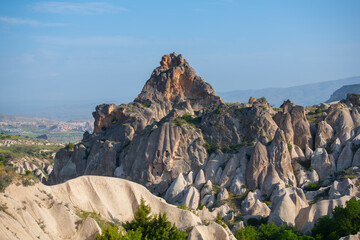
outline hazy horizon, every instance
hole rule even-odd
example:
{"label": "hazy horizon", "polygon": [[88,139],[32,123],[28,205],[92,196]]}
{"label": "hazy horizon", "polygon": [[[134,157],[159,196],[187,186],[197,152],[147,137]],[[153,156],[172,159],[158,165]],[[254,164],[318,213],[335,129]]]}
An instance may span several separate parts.
{"label": "hazy horizon", "polygon": [[80,105],[86,102],[132,100],[140,91],[154,68],[158,66],[161,56],[175,51],[183,56],[197,72],[202,77],[213,86],[216,92],[225,92],[239,90],[288,87],[346,78],[360,75],[360,2],[355,0],[343,2],[325,0],[313,2],[251,1],[220,0],[195,2],[191,1],[174,2],[162,1],[84,1],[0,1],[0,77],[1,81],[0,96],[0,112],[8,113],[4,109],[28,109],[64,105]]}

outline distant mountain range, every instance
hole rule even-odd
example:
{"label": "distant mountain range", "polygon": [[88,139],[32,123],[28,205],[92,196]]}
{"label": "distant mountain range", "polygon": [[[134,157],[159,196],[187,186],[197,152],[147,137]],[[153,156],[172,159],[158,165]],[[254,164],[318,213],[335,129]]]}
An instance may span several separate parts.
{"label": "distant mountain range", "polygon": [[269,103],[279,107],[283,102],[285,100],[289,99],[296,104],[304,106],[308,106],[318,104],[327,101],[332,94],[341,87],[345,85],[354,84],[360,84],[360,77],[352,77],[350,78],[340,79],[338,80],[328,81],[285,88],[271,88],[248,90],[238,90],[227,92],[218,92],[217,94],[222,97],[225,102],[248,102],[250,96],[257,98],[263,97],[263,96],[267,99]]}
{"label": "distant mountain range", "polygon": [[[226,102],[248,102],[250,96],[257,98],[264,96],[271,105],[279,106],[284,102],[282,101],[289,99],[296,104],[306,106],[318,104],[322,102],[326,102],[334,92],[345,85],[360,84],[360,77],[353,77],[343,79],[316,83],[284,88],[272,88],[258,89],[238,90],[227,92],[215,92]],[[113,103],[118,104],[131,102],[134,97],[126,96],[121,96],[116,99],[110,99],[100,98],[81,101],[69,102],[69,101],[61,103],[56,102],[40,103],[34,102],[5,104],[0,107],[0,112],[12,115],[16,115],[46,118],[61,120],[93,120],[92,113],[95,109],[96,106],[104,103]],[[346,93],[342,98],[344,98]]]}
{"label": "distant mountain range", "polygon": [[326,102],[330,103],[331,102],[338,101],[342,99],[346,98],[346,97],[348,93],[353,93],[360,94],[360,84],[354,84],[352,85],[345,85],[339,89],[334,92]]}

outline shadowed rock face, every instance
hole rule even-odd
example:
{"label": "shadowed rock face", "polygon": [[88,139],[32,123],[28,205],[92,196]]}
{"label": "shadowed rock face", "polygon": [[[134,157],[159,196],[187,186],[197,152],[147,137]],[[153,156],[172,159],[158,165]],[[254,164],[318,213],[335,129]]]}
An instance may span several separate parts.
{"label": "shadowed rock face", "polygon": [[[300,199],[304,202],[313,200],[305,199],[301,189],[310,181],[326,184],[330,184],[337,172],[345,170],[350,166],[360,166],[360,108],[352,98],[323,108],[305,108],[286,101],[276,112],[264,98],[251,98],[249,103],[225,103],[215,93],[212,87],[197,75],[182,56],[175,53],[163,56],[159,66],[153,72],[140,93],[132,103],[119,105],[105,104],[97,106],[94,114],[94,134],[85,133],[82,141],[72,149],[63,149],[57,152],[54,169],[48,179],[48,184],[57,184],[82,175],[99,175],[119,177],[138,182],[145,186],[153,193],[164,196],[170,203],[181,204],[194,208],[201,204],[209,207],[216,206],[216,202],[226,202],[231,194],[244,194],[249,189],[259,189],[259,194],[280,202],[270,213],[270,217],[276,223],[298,224],[298,215],[307,204],[298,204]],[[253,211],[249,208],[241,214],[251,214],[258,212],[269,214],[268,210],[260,199],[248,202],[255,206]],[[228,211],[221,211],[222,216],[230,219],[234,216]],[[309,122],[307,117],[316,115],[317,122]],[[289,215],[285,213],[295,207],[296,211]]]}

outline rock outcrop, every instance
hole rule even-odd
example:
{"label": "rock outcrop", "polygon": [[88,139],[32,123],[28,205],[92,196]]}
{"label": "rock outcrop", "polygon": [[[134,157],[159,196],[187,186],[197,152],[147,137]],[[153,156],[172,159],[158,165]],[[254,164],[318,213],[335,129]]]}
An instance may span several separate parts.
{"label": "rock outcrop", "polygon": [[[154,70],[141,92],[133,102],[121,105],[103,104],[96,107],[93,134],[85,133],[81,142],[72,149],[62,149],[56,154],[54,168],[47,182],[50,186],[84,175],[98,175],[122,178],[140,183],[156,195],[163,196],[170,203],[186,206],[195,209],[202,204],[214,211],[207,217],[214,218],[213,213],[218,212],[226,219],[233,220],[238,213],[261,217],[269,216],[269,222],[293,225],[307,233],[317,218],[311,212],[316,212],[319,216],[329,212],[333,205],[351,194],[355,196],[358,191],[357,186],[340,182],[341,178],[349,174],[351,167],[360,166],[360,106],[356,96],[350,96],[346,99],[337,103],[306,107],[295,105],[289,99],[283,103],[280,109],[272,108],[265,98],[250,98],[248,103],[224,103],[209,84],[199,77],[182,56],[174,53],[163,57],[159,66]],[[324,186],[319,192],[302,192],[311,182]],[[265,196],[255,197],[249,190],[260,191]],[[191,237],[199,235],[203,230],[202,226],[197,228]],[[271,210],[263,201],[266,197],[273,204]],[[246,199],[239,207],[234,199]],[[330,201],[329,205],[321,205],[319,200]],[[328,211],[315,209],[316,204]],[[308,201],[316,203],[308,207]],[[354,177],[359,178],[358,171]]]}
{"label": "rock outcrop", "polygon": [[235,239],[223,227],[213,222],[209,225],[202,225],[201,219],[189,211],[180,209],[167,203],[162,199],[151,194],[147,189],[140,185],[123,179],[94,176],[83,176],[55,186],[46,186],[42,184],[26,187],[11,185],[5,192],[0,194],[0,199],[2,206],[7,206],[6,210],[0,212],[0,230],[2,239],[90,239],[94,239],[95,235],[101,231],[96,221],[92,218],[81,219],[82,213],[97,213],[97,217],[112,222],[122,222],[131,221],[142,197],[151,208],[153,214],[166,212],[169,220],[177,225],[181,230],[186,231],[192,228],[189,232],[190,239]]}

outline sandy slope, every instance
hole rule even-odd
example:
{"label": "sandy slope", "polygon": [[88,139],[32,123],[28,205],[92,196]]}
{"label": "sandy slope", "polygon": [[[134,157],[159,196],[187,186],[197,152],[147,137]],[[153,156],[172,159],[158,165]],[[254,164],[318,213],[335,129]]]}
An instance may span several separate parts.
{"label": "sandy slope", "polygon": [[83,220],[77,216],[76,212],[80,209],[84,211],[100,213],[102,217],[109,219],[115,219],[121,222],[127,221],[132,219],[142,196],[145,200],[150,205],[154,213],[162,212],[166,212],[169,220],[175,223],[181,230],[192,229],[189,239],[230,239],[229,235],[223,228],[216,224],[211,224],[208,226],[202,225],[200,218],[188,211],[179,209],[172,205],[167,204],[164,200],[153,195],[144,187],[138,184],[123,179],[97,176],[83,176],[58,185],[50,186],[39,184],[29,187],[18,186],[12,185],[6,189],[5,193],[0,194],[0,204],[8,206],[6,210],[0,212],[0,239],[93,239],[99,229],[95,221],[91,218]]}

